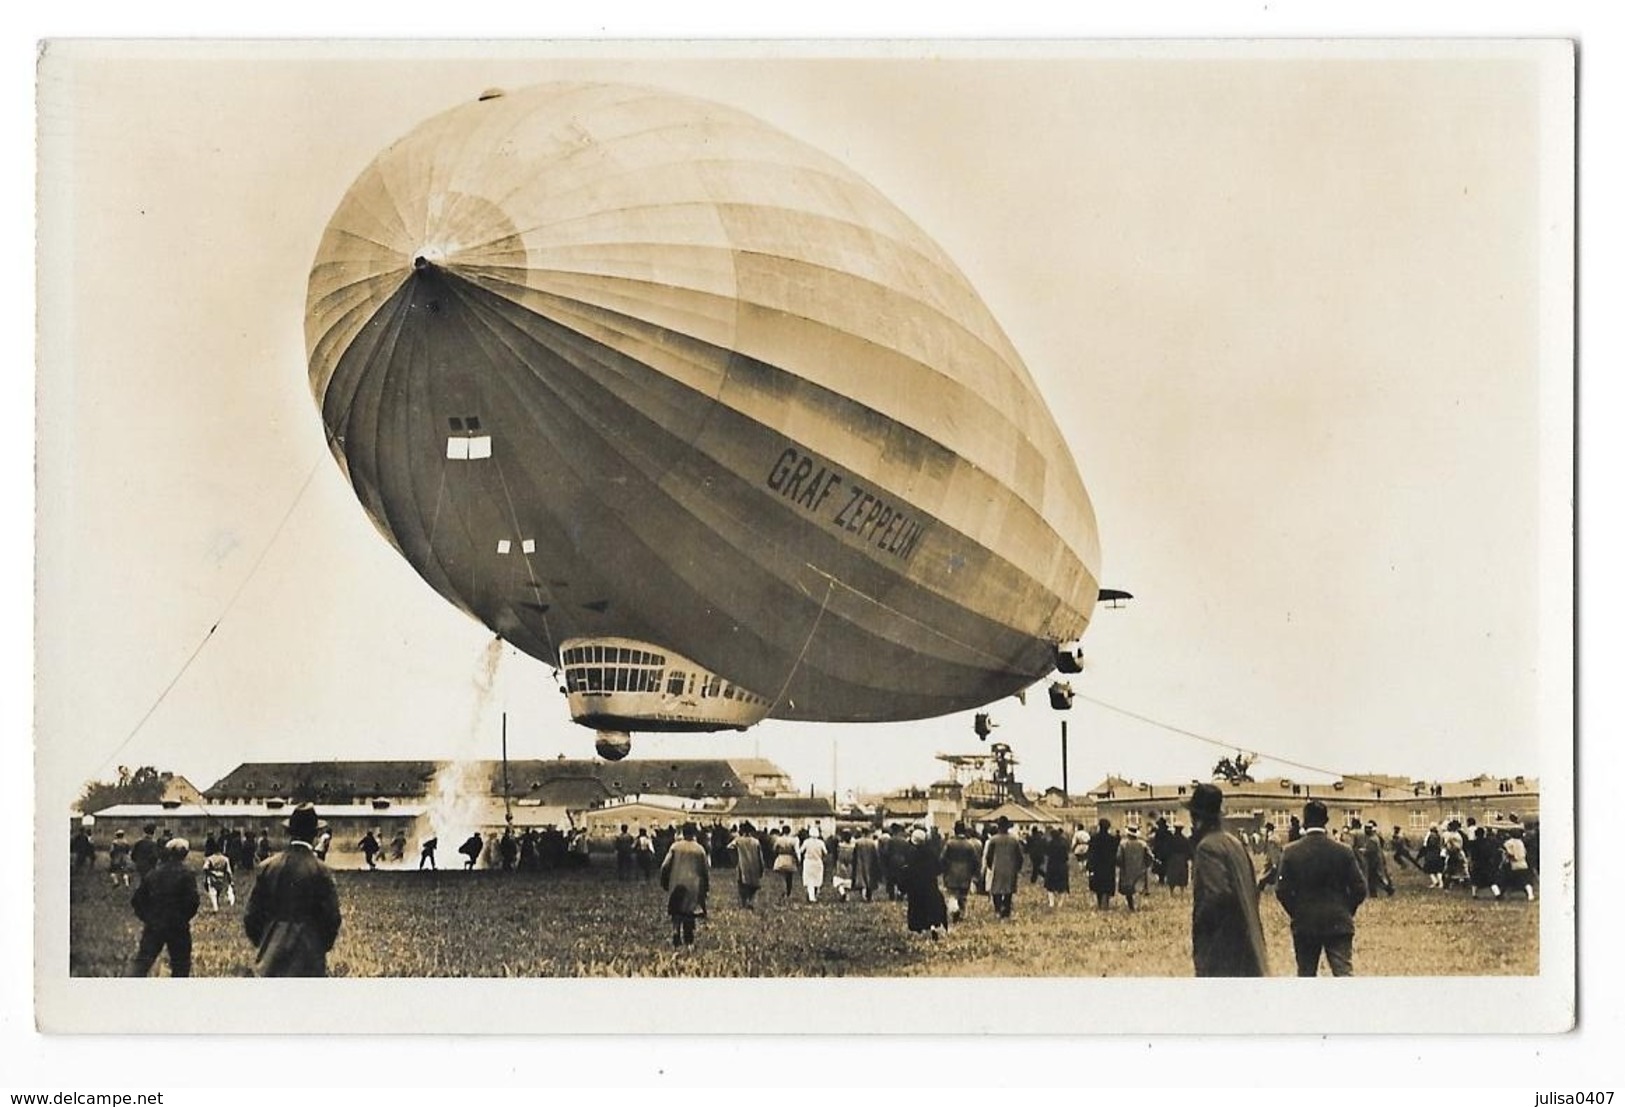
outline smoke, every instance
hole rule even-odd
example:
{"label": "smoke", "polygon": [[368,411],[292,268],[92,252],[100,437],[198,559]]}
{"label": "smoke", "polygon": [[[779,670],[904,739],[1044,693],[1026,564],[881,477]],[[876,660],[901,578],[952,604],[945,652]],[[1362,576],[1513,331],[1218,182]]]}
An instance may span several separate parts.
{"label": "smoke", "polygon": [[439,764],[429,790],[427,815],[431,834],[439,839],[442,850],[453,851],[471,834],[490,821],[490,780],[487,768],[480,762],[500,756],[500,724],[492,720],[497,678],[505,652],[505,645],[501,638],[493,638],[482,652],[471,679],[475,693],[466,733],[460,736],[455,759]]}
{"label": "smoke", "polygon": [[490,784],[487,772],[476,762],[467,760],[444,763],[439,766],[431,786],[427,813],[432,835],[440,840],[441,848],[453,852],[471,833],[480,828],[487,811],[486,797]]}

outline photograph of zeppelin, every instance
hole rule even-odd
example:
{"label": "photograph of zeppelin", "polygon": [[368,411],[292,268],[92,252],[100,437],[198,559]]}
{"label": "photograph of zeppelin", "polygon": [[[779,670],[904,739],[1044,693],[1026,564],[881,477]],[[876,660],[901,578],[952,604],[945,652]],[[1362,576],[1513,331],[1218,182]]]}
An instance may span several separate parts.
{"label": "photograph of zeppelin", "polygon": [[[975,46],[904,55],[791,47],[300,44],[49,42],[40,57],[38,809],[43,1012],[99,979],[193,975],[561,980],[1236,977],[1452,978],[1497,989],[1494,1010],[1528,1028],[1562,1025],[1573,997],[1571,451],[1572,49],[1565,43]],[[310,947],[269,956],[269,933]]]}

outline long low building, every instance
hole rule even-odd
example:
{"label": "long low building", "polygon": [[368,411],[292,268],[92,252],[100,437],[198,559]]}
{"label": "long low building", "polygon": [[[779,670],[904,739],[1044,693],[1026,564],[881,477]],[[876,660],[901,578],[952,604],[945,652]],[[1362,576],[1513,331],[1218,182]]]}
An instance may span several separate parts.
{"label": "long low building", "polygon": [[638,809],[646,826],[683,820],[685,811],[705,812],[703,817],[738,821],[728,813],[738,804],[754,818],[779,817],[797,824],[833,816],[827,800],[816,801],[817,810],[805,810],[808,799],[792,793],[789,776],[765,759],[628,759],[619,763],[557,758],[527,760],[442,762],[422,760],[243,763],[201,793],[167,780],[163,803],[119,804],[92,813],[93,838],[104,855],[119,829],[133,842],[148,824],[171,836],[188,838],[200,850],[207,835],[235,829],[256,836],[267,833],[276,849],[286,843],[285,818],[299,802],[311,802],[332,832],[329,861],[342,867],[363,864],[358,843],[370,831],[386,844],[399,835],[407,840],[406,864],[415,864],[421,842],[438,837],[442,851],[452,851],[470,833],[490,834],[510,825],[517,831],[588,828],[591,832]]}
{"label": "long low building", "polygon": [[[1239,781],[1212,781],[1224,792],[1226,824],[1253,831],[1268,823],[1284,828],[1310,798],[1327,805],[1334,825],[1374,821],[1386,831],[1395,825],[1410,833],[1424,831],[1430,826],[1471,819],[1482,825],[1537,822],[1540,814],[1539,782],[1537,778],[1480,776],[1459,782],[1431,782],[1384,774],[1349,775],[1331,782],[1303,782],[1284,777]],[[1109,777],[1087,795],[1098,814],[1119,826],[1132,822],[1151,823],[1161,816],[1173,823],[1189,821],[1183,805],[1197,782],[1156,784]]]}

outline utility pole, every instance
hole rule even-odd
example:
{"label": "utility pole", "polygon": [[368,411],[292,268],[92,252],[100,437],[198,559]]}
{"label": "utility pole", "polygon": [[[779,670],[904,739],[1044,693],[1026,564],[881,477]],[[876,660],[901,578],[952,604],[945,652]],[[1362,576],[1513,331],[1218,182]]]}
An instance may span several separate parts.
{"label": "utility pole", "polygon": [[509,826],[513,826],[513,800],[509,796],[509,787],[507,787],[507,712],[502,712],[502,821]]}
{"label": "utility pole", "polygon": [[1067,720],[1063,717],[1060,721],[1060,741],[1063,803],[1063,807],[1070,807],[1070,799],[1068,773],[1068,741]]}

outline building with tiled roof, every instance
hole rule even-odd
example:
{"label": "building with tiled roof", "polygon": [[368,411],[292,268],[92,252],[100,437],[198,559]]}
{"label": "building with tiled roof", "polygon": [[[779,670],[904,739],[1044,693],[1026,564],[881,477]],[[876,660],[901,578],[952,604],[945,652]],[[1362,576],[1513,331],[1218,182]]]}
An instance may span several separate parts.
{"label": "building with tiled roof", "polygon": [[[456,764],[465,787],[482,795],[503,796],[547,806],[582,809],[628,797],[650,795],[729,799],[752,795],[776,795],[791,791],[789,775],[766,759],[628,759],[614,764],[595,760],[555,758],[507,761],[504,793],[504,767],[500,760],[481,760]],[[425,760],[254,762],[239,765],[202,794],[209,802],[229,804],[263,803],[272,800],[325,804],[422,803],[434,791],[436,775],[445,763]]]}

